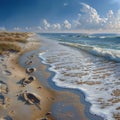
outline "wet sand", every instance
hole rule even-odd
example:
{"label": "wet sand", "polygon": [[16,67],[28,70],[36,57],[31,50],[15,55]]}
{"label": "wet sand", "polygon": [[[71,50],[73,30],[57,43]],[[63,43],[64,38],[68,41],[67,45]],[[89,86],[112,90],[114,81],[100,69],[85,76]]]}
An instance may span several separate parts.
{"label": "wet sand", "polygon": [[[91,114],[89,111],[91,104],[85,101],[85,97],[83,93],[78,90],[69,89],[61,88],[55,85],[55,84],[52,80],[53,76],[54,78],[55,73],[48,70],[50,66],[48,65],[43,64],[41,59],[38,56],[39,53],[44,51],[43,50],[43,49],[46,50],[44,46],[44,39],[41,39],[40,43],[41,45],[40,49],[36,50],[37,51],[32,51],[28,53],[23,55],[20,59],[20,64],[25,67],[27,68],[27,67],[24,63],[25,60],[26,62],[26,58],[33,54],[37,57],[35,57],[33,58],[31,66],[37,68],[37,70],[34,74],[40,81],[41,84],[47,88],[56,95],[55,96],[53,99],[53,102],[51,106],[51,110],[50,111],[56,120],[75,120],[73,119],[80,120],[99,120],[103,120],[102,118],[96,115]],[[45,44],[47,44],[46,42]]]}
{"label": "wet sand", "polygon": [[[40,51],[39,47],[42,48],[42,44],[41,39],[35,36],[33,36],[27,40],[29,41],[29,42],[25,44],[21,44],[22,49],[24,50],[20,53],[10,53],[6,55],[0,56],[0,71],[1,71],[0,75],[1,79],[0,80],[5,82],[7,84],[8,88],[8,93],[3,94],[3,95],[5,99],[5,103],[0,105],[0,119],[8,119],[10,118],[14,120],[24,120],[22,119],[31,120],[42,120],[42,118],[46,118],[46,116],[48,120],[79,120],[86,120],[95,118],[95,115],[88,114],[89,112],[89,107],[87,109],[86,106],[90,106],[82,101],[86,101],[84,100],[80,100],[81,95],[79,95],[79,91],[75,90],[59,88],[52,81],[52,79],[55,73],[48,71],[49,66],[42,64],[41,59],[37,56]],[[34,105],[26,104],[26,101],[21,96],[24,92],[31,93],[35,93],[40,99],[40,105],[38,106]],[[24,86],[21,85],[20,81],[24,78],[28,77],[30,75],[35,76],[36,80],[32,81],[31,83]],[[28,67],[32,67],[36,68],[36,71],[30,74],[26,73],[26,68],[30,68]],[[82,99],[85,99],[83,94]],[[102,119],[98,119],[96,120],[100,120]]]}
{"label": "wet sand", "polygon": [[32,57],[33,64],[32,62],[31,66],[36,68],[38,70],[31,75],[35,75],[39,80],[42,85],[42,87],[44,86],[46,88],[53,94],[54,94],[54,97],[50,98],[51,97],[47,98],[47,99],[51,101],[52,99],[53,103],[50,106],[51,109],[50,110],[51,114],[54,118],[56,120],[65,120],[70,119],[68,120],[73,120],[77,117],[78,120],[87,120],[87,118],[84,113],[84,106],[80,101],[80,100],[79,96],[73,93],[71,93],[67,91],[58,91],[58,90],[51,87],[49,83],[49,78],[50,80],[52,76],[53,77],[50,72],[46,70],[47,68],[47,66],[41,63],[41,61],[39,57],[38,56],[39,50],[35,50],[37,51],[34,51],[27,53],[22,56],[21,57],[19,61],[21,65],[27,68],[27,65],[25,65],[25,62],[30,55],[34,55],[33,59]]}

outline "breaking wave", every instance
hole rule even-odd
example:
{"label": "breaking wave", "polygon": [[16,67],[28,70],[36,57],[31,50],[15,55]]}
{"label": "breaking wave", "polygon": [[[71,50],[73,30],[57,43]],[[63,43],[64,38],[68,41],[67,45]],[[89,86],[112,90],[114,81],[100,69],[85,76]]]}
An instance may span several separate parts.
{"label": "breaking wave", "polygon": [[60,44],[73,47],[83,50],[97,56],[104,57],[105,59],[112,60],[118,62],[120,62],[120,50],[110,49],[101,48],[96,46],[84,45],[82,44],[72,43],[63,42],[61,43]]}

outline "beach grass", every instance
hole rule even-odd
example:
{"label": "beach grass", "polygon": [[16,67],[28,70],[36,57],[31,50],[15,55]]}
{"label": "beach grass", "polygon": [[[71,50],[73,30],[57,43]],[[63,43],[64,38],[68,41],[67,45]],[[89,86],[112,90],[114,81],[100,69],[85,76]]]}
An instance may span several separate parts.
{"label": "beach grass", "polygon": [[18,43],[27,43],[27,38],[28,38],[30,33],[24,32],[7,32],[3,31],[5,32],[0,32],[0,54],[4,54],[5,51],[14,52],[20,52],[21,50],[20,44]]}
{"label": "beach grass", "polygon": [[0,43],[0,54],[3,54],[5,50],[6,51],[17,52],[20,52],[21,48],[19,45],[11,43]]}
{"label": "beach grass", "polygon": [[4,41],[15,42],[20,42],[25,43],[28,41],[26,40],[28,37],[28,33],[23,32],[25,33],[21,32],[0,32],[0,41]]}

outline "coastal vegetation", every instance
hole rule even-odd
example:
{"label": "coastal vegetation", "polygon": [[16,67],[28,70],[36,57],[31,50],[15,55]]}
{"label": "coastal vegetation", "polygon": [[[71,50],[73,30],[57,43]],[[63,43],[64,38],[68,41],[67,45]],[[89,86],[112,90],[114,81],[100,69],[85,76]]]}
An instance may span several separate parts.
{"label": "coastal vegetation", "polygon": [[19,45],[11,43],[0,43],[0,54],[2,54],[6,51],[15,52],[20,52],[21,48]]}
{"label": "coastal vegetation", "polygon": [[27,43],[27,38],[29,37],[29,33],[24,33],[26,32],[22,33],[24,32],[0,32],[0,54],[2,54],[6,51],[15,52],[20,52],[21,50],[21,46],[20,48],[19,43]]}
{"label": "coastal vegetation", "polygon": [[0,32],[0,41],[5,41],[12,42],[16,42],[14,41],[19,42],[25,43],[28,41],[26,40],[28,37],[28,33],[26,32]]}

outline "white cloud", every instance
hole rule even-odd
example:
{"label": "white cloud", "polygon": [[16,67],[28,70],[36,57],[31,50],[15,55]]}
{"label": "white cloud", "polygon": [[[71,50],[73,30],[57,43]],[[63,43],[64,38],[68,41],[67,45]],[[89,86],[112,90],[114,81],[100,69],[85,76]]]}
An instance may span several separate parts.
{"label": "white cloud", "polygon": [[49,29],[51,25],[50,24],[45,18],[43,21],[43,23],[44,29],[47,30]]}
{"label": "white cloud", "polygon": [[22,29],[19,27],[14,27],[13,30],[18,31]]}
{"label": "white cloud", "polygon": [[37,26],[37,28],[38,30],[42,30],[42,27],[41,26]]}
{"label": "white cloud", "polygon": [[63,24],[65,29],[71,29],[71,23],[67,20],[65,20]]}
{"label": "white cloud", "polygon": [[[61,27],[62,27],[60,23],[54,23],[52,24],[52,23],[48,22],[48,20],[45,19],[43,20],[43,24],[41,26],[39,26],[39,28],[38,28],[40,31],[52,31],[53,32],[53,31],[60,31],[61,30]],[[42,26],[42,27],[41,27]]]}
{"label": "white cloud", "polygon": [[83,7],[81,10],[82,14],[78,14],[78,19],[74,21],[76,27],[80,28],[80,27],[84,29],[89,29],[93,28],[96,29],[100,27],[104,21],[104,19],[100,18],[100,17],[96,10],[88,5],[84,3],[81,3]]}
{"label": "white cloud", "polygon": [[61,29],[61,25],[58,23],[54,24],[53,23],[52,28],[55,30],[60,30]]}
{"label": "white cloud", "polygon": [[106,26],[106,28],[110,29],[114,29],[118,30],[119,29],[120,31],[120,10],[119,10],[115,13],[111,10],[110,10],[107,15]]}
{"label": "white cloud", "polygon": [[78,15],[77,19],[75,19],[70,23],[67,19],[62,22],[61,24],[59,23],[53,23],[47,22],[49,21],[45,19],[44,18],[43,23],[39,29],[37,30],[44,31],[50,31],[54,32],[59,31],[72,31],[70,30],[77,31],[90,31],[94,32],[95,30],[95,32],[104,31],[102,30],[106,31],[115,32],[115,31],[119,32],[120,30],[120,10],[116,11],[118,12],[114,12],[111,10],[109,10],[105,17],[101,17],[95,8],[94,8],[87,4],[83,3],[81,3],[82,7],[82,9],[81,9],[79,14]]}
{"label": "white cloud", "polygon": [[104,29],[108,30],[112,29],[117,30],[119,29],[120,31],[120,10],[118,10],[115,14],[112,10],[108,11],[108,15],[107,13],[106,17],[102,18],[94,8],[84,3],[82,3],[80,4],[84,7],[81,10],[81,14],[78,14],[78,16],[77,20],[74,20],[74,29],[92,30],[98,30],[102,29],[106,30]]}
{"label": "white cloud", "polygon": [[65,3],[62,5],[67,6],[68,6],[68,3]]}
{"label": "white cloud", "polygon": [[33,28],[30,27],[25,27],[25,30],[29,31]]}
{"label": "white cloud", "polygon": [[64,22],[60,24],[61,23],[53,23],[53,24],[48,21],[49,20],[44,19],[43,21],[42,28],[41,26],[39,30],[42,31],[51,31],[51,32],[55,31],[55,32],[59,31],[63,30],[62,31],[66,30],[70,30],[71,28],[71,24],[68,20],[64,20]]}

